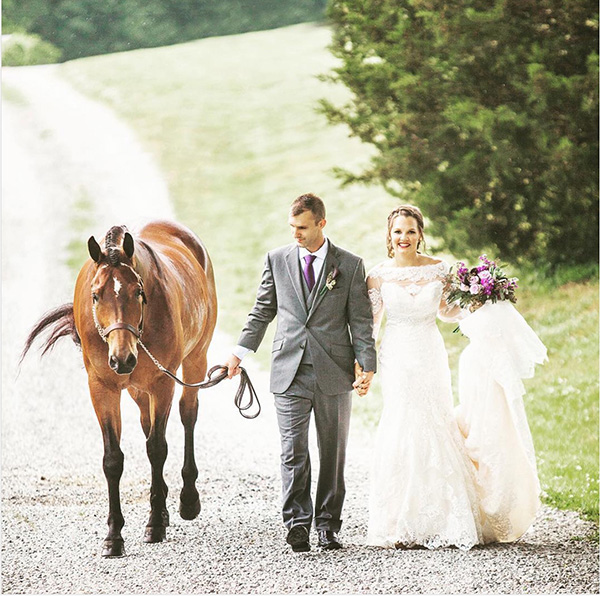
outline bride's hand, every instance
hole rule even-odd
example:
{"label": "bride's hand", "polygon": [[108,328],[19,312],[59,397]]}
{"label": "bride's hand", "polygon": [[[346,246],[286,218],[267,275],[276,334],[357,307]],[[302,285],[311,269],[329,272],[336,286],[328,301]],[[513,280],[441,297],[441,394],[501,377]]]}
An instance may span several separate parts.
{"label": "bride's hand", "polygon": [[472,314],[473,313],[484,305],[484,303],[480,302],[474,302],[469,305],[469,310]]}
{"label": "bride's hand", "polygon": [[370,388],[370,383],[356,386],[355,387],[356,394],[362,397],[366,396]]}
{"label": "bride's hand", "polygon": [[355,382],[352,384],[357,394],[362,397],[368,393],[370,386],[374,373],[373,371],[364,372],[362,368],[358,362],[355,362]]}

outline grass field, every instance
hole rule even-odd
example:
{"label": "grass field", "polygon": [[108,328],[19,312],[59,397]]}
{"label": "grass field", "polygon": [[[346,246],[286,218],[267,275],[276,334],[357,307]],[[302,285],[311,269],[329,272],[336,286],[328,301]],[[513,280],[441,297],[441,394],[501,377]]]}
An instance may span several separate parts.
{"label": "grass field", "polygon": [[[395,201],[380,189],[359,187],[341,190],[329,170],[334,166],[356,167],[368,159],[369,150],[347,135],[345,128],[330,127],[315,110],[317,100],[323,96],[343,102],[345,92],[320,83],[315,76],[328,70],[334,62],[326,49],[330,34],[326,27],[300,25],[272,31],[203,40],[182,45],[85,59],[61,65],[61,71],[76,87],[112,106],[136,131],[166,173],[177,217],[196,231],[208,246],[215,264],[220,298],[220,327],[236,337],[252,304],[266,250],[290,241],[286,220],[289,203],[298,195],[311,190],[324,198],[328,208],[327,234],[335,242],[363,256],[368,268],[385,258],[384,221]],[[536,447],[545,501],[558,507],[578,510],[591,519],[598,520],[598,282],[562,283],[541,281],[529,274],[531,281],[521,289],[518,307],[548,347],[550,362],[538,369],[535,379],[527,381],[526,406]],[[355,401],[355,415],[370,429],[376,424],[382,403],[377,386],[369,398]],[[455,372],[459,353],[468,340],[441,324]],[[257,356],[268,366],[270,332]],[[508,270],[527,279],[528,273]]]}

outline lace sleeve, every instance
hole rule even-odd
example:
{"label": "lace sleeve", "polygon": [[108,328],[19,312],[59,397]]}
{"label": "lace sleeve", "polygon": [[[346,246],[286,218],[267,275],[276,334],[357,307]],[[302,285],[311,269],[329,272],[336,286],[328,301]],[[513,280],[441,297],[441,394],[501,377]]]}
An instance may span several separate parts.
{"label": "lace sleeve", "polygon": [[382,295],[380,290],[381,286],[381,280],[370,272],[367,278],[368,293],[371,304],[373,319],[373,338],[377,340],[384,312]]}
{"label": "lace sleeve", "polygon": [[381,295],[380,288],[369,288],[368,293],[371,303],[372,312],[374,317],[377,316],[383,307],[383,301]]}
{"label": "lace sleeve", "polygon": [[469,313],[469,311],[461,308],[457,303],[448,304],[445,297],[446,296],[442,296],[438,310],[438,316],[442,321],[447,322],[456,322],[461,320],[465,318]]}
{"label": "lace sleeve", "polygon": [[[460,307],[457,303],[448,304],[445,291],[442,295],[438,309],[438,316],[442,321],[451,323],[459,321],[465,318],[469,313],[469,311]],[[440,272],[442,275],[439,279],[443,284],[450,271],[450,266],[444,261],[440,261]]]}

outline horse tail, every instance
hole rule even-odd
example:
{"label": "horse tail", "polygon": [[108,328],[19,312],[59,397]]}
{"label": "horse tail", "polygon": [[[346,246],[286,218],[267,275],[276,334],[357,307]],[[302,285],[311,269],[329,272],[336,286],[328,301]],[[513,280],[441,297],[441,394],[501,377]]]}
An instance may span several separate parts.
{"label": "horse tail", "polygon": [[61,337],[70,335],[73,341],[77,346],[81,347],[81,341],[75,326],[73,306],[73,303],[67,303],[47,312],[37,323],[30,333],[25,343],[19,362],[19,367],[36,338],[49,328],[50,332],[43,345],[42,356],[48,352]]}

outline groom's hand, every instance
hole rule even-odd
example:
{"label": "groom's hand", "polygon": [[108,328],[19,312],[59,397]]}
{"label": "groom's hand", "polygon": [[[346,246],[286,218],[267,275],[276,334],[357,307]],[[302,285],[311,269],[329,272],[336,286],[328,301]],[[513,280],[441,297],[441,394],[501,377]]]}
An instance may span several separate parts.
{"label": "groom's hand", "polygon": [[352,384],[355,390],[360,397],[364,396],[368,393],[370,386],[374,373],[373,371],[369,371],[365,372],[362,368],[358,362],[355,362],[355,382]]}
{"label": "groom's hand", "polygon": [[233,354],[232,353],[226,361],[224,365],[227,366],[228,372],[228,378],[232,379],[232,377],[240,374],[240,370],[239,365],[242,360]]}

